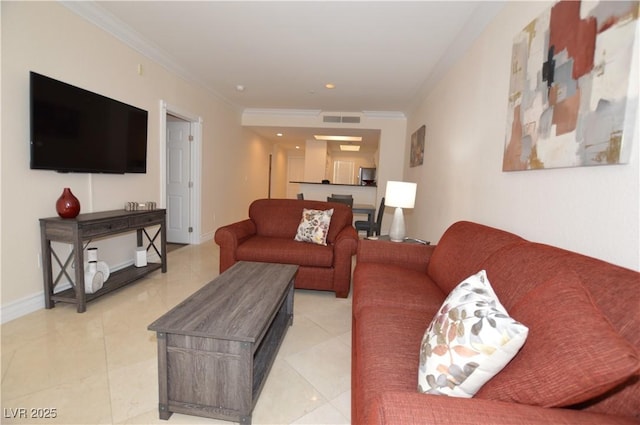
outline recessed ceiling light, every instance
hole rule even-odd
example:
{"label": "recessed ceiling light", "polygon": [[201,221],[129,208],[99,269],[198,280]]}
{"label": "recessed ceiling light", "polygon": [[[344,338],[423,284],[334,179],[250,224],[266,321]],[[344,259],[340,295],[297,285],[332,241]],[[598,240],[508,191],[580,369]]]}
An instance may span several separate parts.
{"label": "recessed ceiling light", "polygon": [[283,136],[283,133],[277,133],[276,136],[281,137]]}
{"label": "recessed ceiling light", "polygon": [[351,151],[356,152],[360,150],[360,146],[358,145],[340,145],[340,150],[343,151]]}
{"label": "recessed ceiling light", "polygon": [[236,86],[236,90],[240,92],[244,91],[245,89],[244,85],[239,84],[237,85]]}
{"label": "recessed ceiling light", "polygon": [[322,135],[314,135],[315,140],[337,141],[352,142],[361,142],[363,137],[359,136],[348,136]]}
{"label": "recessed ceiling light", "polygon": [[296,145],[295,148],[296,149],[300,149],[300,146]]}
{"label": "recessed ceiling light", "polygon": [[335,88],[335,84],[331,83],[326,83],[325,86],[325,88],[329,89],[333,89]]}

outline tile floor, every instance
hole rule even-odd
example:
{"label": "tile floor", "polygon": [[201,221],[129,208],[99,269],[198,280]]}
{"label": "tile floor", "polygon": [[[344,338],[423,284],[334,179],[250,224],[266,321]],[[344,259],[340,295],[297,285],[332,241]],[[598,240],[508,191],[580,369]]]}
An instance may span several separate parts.
{"label": "tile floor", "polygon": [[[200,245],[185,246],[168,254],[168,271],[165,275],[158,271],[132,285],[89,303],[86,313],[77,314],[72,306],[59,303],[53,310],[41,310],[2,325],[1,364],[1,423],[130,424],[229,424],[229,422],[178,414],[165,421],[158,419],[158,394],[156,336],[146,328],[154,320],[218,275],[218,247],[211,241]],[[289,329],[253,413],[253,424],[348,424],[350,420],[350,385],[351,299],[338,299],[330,292],[296,290],[294,305],[294,324]],[[19,408],[30,408],[56,409],[57,418],[48,420],[15,418]]]}

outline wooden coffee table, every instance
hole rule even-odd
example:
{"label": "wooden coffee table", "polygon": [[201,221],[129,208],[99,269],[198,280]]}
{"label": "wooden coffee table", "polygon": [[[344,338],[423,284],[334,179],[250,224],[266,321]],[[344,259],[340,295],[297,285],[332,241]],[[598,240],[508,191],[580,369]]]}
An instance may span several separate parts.
{"label": "wooden coffee table", "polygon": [[252,411],[288,327],[293,322],[293,301],[294,279],[299,266],[291,265],[250,262],[238,262],[150,325],[148,329],[157,332],[159,379],[159,413],[161,419],[168,419],[173,412],[234,421],[250,425]]}

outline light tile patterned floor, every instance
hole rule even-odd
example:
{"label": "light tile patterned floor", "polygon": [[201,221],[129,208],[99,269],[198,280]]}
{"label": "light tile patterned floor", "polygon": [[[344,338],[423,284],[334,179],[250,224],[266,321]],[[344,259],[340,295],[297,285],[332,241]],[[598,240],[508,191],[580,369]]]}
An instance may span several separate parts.
{"label": "light tile patterned floor", "polygon": [[[36,424],[51,423],[79,424],[229,424],[229,422],[178,414],[165,421],[158,419],[158,394],[156,336],[146,328],[154,320],[218,275],[218,247],[211,241],[200,245],[186,246],[168,254],[168,274],[156,272],[147,278],[127,287],[89,303],[85,314],[77,314],[72,306],[59,303],[53,310],[41,310],[3,325],[1,351],[2,373],[0,423]],[[296,290],[294,305],[294,324],[289,329],[253,413],[253,424],[348,424],[350,420],[350,385],[351,299],[338,299],[330,292]],[[11,418],[18,408],[56,408],[57,418],[48,420]]]}

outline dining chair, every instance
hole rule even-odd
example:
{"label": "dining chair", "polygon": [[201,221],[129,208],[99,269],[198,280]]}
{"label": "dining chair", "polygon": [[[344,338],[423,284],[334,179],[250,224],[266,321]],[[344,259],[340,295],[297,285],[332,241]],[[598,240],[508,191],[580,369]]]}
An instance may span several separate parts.
{"label": "dining chair", "polygon": [[296,195],[298,200],[304,200],[304,194],[302,193],[297,193],[297,195]]}
{"label": "dining chair", "polygon": [[375,236],[379,236],[381,232],[381,226],[385,208],[385,199],[383,196],[378,210],[378,214],[376,220],[373,224],[366,220],[361,220],[355,221],[354,225],[357,231],[367,231],[367,237],[375,235]]}
{"label": "dining chair", "polygon": [[354,197],[350,194],[333,194],[332,192],[331,197],[336,198],[352,199]]}
{"label": "dining chair", "polygon": [[349,207],[353,207],[353,198],[342,197],[338,197],[328,196],[327,198],[327,202],[331,202],[342,203],[348,205]]}

